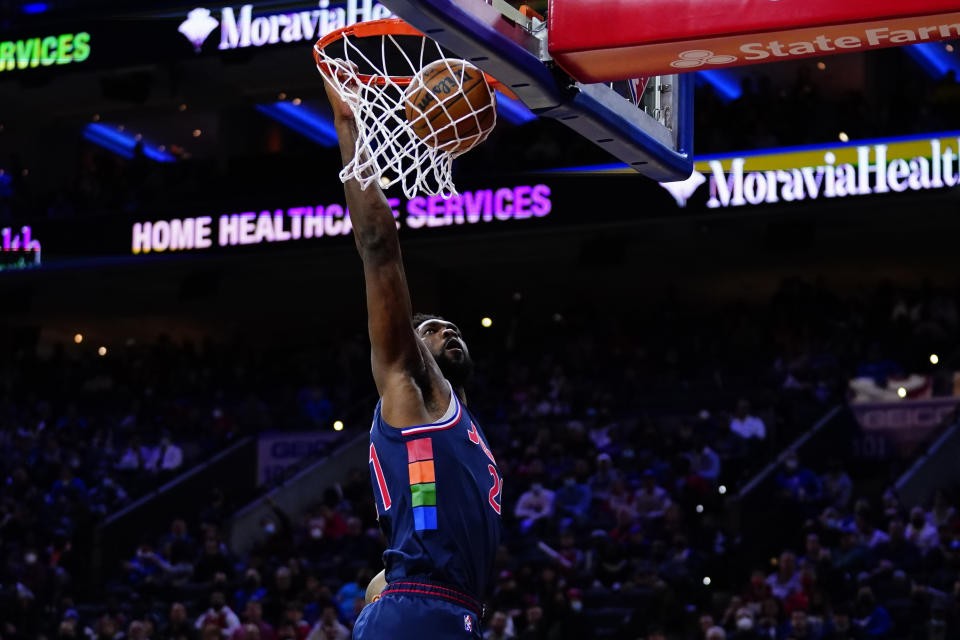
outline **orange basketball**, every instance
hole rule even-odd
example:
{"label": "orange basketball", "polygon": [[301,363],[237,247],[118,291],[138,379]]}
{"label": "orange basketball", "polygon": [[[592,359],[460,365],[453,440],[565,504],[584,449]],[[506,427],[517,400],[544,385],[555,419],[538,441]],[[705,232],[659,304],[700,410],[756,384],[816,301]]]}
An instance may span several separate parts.
{"label": "orange basketball", "polygon": [[416,135],[430,146],[454,153],[465,151],[481,141],[495,124],[495,95],[482,72],[471,64],[456,59],[441,59],[424,67],[411,82],[406,91],[405,114]]}

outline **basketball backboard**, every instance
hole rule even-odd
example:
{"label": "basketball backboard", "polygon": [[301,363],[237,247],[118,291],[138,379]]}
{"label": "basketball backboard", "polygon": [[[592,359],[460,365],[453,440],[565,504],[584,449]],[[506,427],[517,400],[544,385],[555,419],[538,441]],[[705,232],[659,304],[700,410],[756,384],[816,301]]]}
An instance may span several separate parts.
{"label": "basketball backboard", "polygon": [[569,75],[552,61],[548,48],[548,23],[531,11],[520,11],[502,0],[381,0],[395,14],[442,46],[476,65],[503,84],[536,114],[558,120],[596,144],[640,173],[660,182],[685,180],[693,171],[693,76],[673,75],[629,79],[615,83],[585,83]]}

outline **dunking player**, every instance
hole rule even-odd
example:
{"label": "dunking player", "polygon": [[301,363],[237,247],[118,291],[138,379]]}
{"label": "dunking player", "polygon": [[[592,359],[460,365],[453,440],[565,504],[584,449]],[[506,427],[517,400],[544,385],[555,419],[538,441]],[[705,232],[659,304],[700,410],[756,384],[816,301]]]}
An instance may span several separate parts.
{"label": "dunking player", "polygon": [[[480,638],[481,599],[486,592],[501,534],[500,495],[503,480],[480,427],[467,408],[464,386],[473,368],[469,351],[457,326],[437,316],[413,316],[394,218],[384,195],[374,182],[365,192],[354,179],[345,184],[346,200],[364,270],[373,374],[380,397],[370,434],[369,462],[380,526],[388,541],[384,559],[386,584],[379,599],[364,608],[354,627],[354,640],[435,640]],[[327,83],[344,165],[353,157],[357,132],[351,111]]]}

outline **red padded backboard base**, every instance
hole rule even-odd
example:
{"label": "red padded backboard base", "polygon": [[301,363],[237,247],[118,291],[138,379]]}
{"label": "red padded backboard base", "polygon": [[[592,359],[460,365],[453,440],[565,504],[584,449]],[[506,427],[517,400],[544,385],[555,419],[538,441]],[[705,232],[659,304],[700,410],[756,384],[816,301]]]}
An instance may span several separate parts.
{"label": "red padded backboard base", "polygon": [[548,39],[550,55],[566,72],[581,82],[599,82],[750,64],[960,38],[960,0],[718,0],[551,0],[548,16]]}

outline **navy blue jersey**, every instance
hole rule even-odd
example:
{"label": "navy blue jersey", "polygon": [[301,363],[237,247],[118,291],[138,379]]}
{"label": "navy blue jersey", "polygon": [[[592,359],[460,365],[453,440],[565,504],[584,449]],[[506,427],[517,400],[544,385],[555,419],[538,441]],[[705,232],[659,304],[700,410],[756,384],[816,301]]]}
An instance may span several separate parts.
{"label": "navy blue jersey", "polygon": [[501,475],[481,429],[451,389],[451,402],[444,416],[437,423],[400,429],[391,426],[382,419],[380,402],[376,408],[370,437],[369,460],[380,526],[387,539],[387,549],[383,554],[387,583],[415,577],[422,577],[454,587],[482,599],[489,585],[495,553],[501,540],[500,498],[502,487]]}

